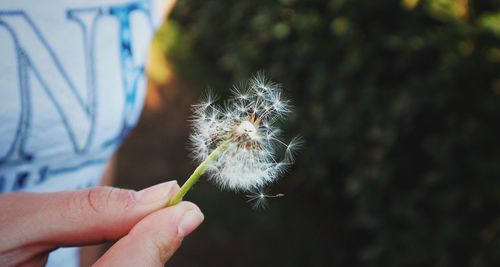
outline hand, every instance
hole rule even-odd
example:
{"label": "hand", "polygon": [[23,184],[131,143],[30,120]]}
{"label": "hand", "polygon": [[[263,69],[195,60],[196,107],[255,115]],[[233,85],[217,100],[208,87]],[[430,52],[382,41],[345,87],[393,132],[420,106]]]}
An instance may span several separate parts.
{"label": "hand", "polygon": [[197,206],[189,202],[182,202],[172,207],[164,208],[169,199],[179,190],[177,183],[173,181],[164,183],[139,191],[120,189],[109,187],[99,187],[85,190],[50,193],[13,193],[0,195],[0,266],[44,266],[49,252],[59,247],[89,245],[111,240],[118,240],[93,266],[163,266],[178,248],[184,237],[191,233],[203,220],[203,215]]}

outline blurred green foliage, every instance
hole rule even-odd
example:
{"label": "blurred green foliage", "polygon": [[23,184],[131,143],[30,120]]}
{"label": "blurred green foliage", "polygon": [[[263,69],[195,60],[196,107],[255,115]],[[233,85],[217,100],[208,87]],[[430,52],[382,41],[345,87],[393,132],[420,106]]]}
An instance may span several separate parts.
{"label": "blurred green foliage", "polygon": [[[170,22],[160,31],[175,36],[177,42],[170,42],[168,51],[176,69],[193,87],[202,89],[209,85],[226,90],[236,81],[245,80],[258,70],[264,70],[273,80],[281,83],[296,107],[286,127],[289,134],[302,133],[307,143],[292,174],[283,181],[289,202],[297,206],[272,213],[274,224],[266,225],[269,229],[289,229],[285,242],[253,245],[274,252],[253,254],[231,250],[231,257],[219,250],[220,257],[247,258],[240,266],[250,266],[254,263],[269,266],[500,266],[500,1],[434,0],[383,0],[377,1],[355,0],[305,1],[291,0],[269,1],[203,1],[183,0],[178,3]],[[243,219],[238,230],[244,232],[246,226]],[[286,213],[299,209],[293,216]],[[239,238],[251,238],[243,233]],[[301,238],[298,244],[292,240]]]}

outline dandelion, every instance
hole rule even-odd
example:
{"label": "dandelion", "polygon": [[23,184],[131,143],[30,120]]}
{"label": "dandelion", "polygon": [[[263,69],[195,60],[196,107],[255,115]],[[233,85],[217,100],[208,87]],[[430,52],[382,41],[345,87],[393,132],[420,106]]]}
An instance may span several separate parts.
{"label": "dandelion", "polygon": [[217,97],[211,92],[206,93],[200,103],[193,106],[194,115],[192,121],[191,147],[193,156],[200,164],[191,176],[172,199],[170,205],[180,202],[189,189],[196,183],[201,175],[206,172],[210,180],[222,188],[237,191],[248,191],[257,190],[273,182],[293,164],[295,151],[301,146],[301,139],[297,137],[286,143],[280,139],[281,132],[276,123],[290,112],[290,102],[283,98],[281,86],[266,79],[264,75],[258,74],[248,83],[235,86],[232,91],[232,97],[222,105],[216,105]]}

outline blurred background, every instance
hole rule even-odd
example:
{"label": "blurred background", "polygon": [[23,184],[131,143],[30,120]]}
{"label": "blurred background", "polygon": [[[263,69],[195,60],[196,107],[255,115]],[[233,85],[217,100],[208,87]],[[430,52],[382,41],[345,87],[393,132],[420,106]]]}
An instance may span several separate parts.
{"label": "blurred background", "polygon": [[127,139],[118,156],[118,185],[137,189],[166,180],[177,179],[181,184],[196,167],[189,157],[188,145],[190,106],[208,86],[225,96],[233,83],[246,80],[261,69],[273,80],[283,84],[286,95],[294,102],[295,110],[283,126],[289,137],[300,133],[306,142],[293,169],[271,188],[271,193],[284,193],[287,197],[271,200],[268,211],[260,212],[253,211],[243,195],[223,192],[203,179],[186,198],[198,204],[205,213],[205,222],[184,244],[168,266],[500,266],[500,1],[473,0],[352,0],[206,1],[180,0],[154,39],[148,72],[150,77],[148,98],[140,123]]}

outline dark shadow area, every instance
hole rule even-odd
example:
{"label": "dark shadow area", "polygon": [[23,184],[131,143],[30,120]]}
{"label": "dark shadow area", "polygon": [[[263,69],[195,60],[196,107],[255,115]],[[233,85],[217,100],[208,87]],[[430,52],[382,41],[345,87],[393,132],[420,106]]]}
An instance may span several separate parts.
{"label": "dark shadow area", "polygon": [[[295,109],[284,126],[286,137],[301,134],[307,142],[293,169],[271,188],[273,193],[285,193],[285,197],[271,201],[269,210],[262,212],[253,211],[243,195],[225,192],[203,180],[188,194],[187,199],[199,205],[205,214],[205,222],[184,244],[170,262],[170,266],[498,266],[500,262],[500,29],[499,1],[436,0],[370,1],[248,1],[179,1],[169,22],[162,27],[155,40],[155,56],[168,59],[171,79],[152,82],[148,103],[138,126],[127,139],[119,154],[119,185],[138,189],[169,179],[184,181],[195,168],[189,157],[188,144],[190,107],[203,89],[213,85],[221,95],[228,94],[232,84],[250,78],[257,70],[263,70],[275,81],[283,84],[286,95],[294,101]],[[153,61],[151,68],[154,78],[162,77],[160,63]]]}

